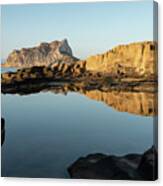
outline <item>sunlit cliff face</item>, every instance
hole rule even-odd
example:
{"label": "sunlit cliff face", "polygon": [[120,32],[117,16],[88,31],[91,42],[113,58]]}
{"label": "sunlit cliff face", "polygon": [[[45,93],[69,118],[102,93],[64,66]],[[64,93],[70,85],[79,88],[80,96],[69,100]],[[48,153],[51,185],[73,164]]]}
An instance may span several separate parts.
{"label": "sunlit cliff face", "polygon": [[121,112],[126,112],[139,115],[148,116],[152,116],[156,115],[156,94],[152,93],[138,92],[118,92],[114,91],[108,92],[103,92],[99,90],[94,90],[90,91],[86,91],[85,94],[88,97],[94,100],[99,101],[100,101],[113,108]]}
{"label": "sunlit cliff face", "polygon": [[132,76],[136,74],[140,76],[149,75],[156,75],[157,71],[157,43],[155,42],[150,41],[146,42],[143,42],[133,43],[126,45],[120,45],[110,50],[103,54],[96,55],[88,57],[88,59],[86,59],[86,69],[91,71],[95,71],[111,73],[116,74],[123,74],[127,76]]}

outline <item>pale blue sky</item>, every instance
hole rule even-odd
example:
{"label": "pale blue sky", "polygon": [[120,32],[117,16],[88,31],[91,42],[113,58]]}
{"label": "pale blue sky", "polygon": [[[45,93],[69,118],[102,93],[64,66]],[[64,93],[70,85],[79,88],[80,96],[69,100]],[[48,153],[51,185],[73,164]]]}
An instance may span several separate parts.
{"label": "pale blue sky", "polygon": [[2,58],[6,58],[9,53],[14,49],[19,49],[23,47],[31,47],[37,45],[41,42],[49,42],[55,40],[60,40],[67,38],[75,56],[82,58],[95,54],[107,51],[109,49],[119,44],[148,40],[153,40],[153,1],[149,0],[144,1],[130,2],[116,2],[94,3],[73,3],[49,4],[3,5],[2,8],[2,30],[1,34],[2,40]]}

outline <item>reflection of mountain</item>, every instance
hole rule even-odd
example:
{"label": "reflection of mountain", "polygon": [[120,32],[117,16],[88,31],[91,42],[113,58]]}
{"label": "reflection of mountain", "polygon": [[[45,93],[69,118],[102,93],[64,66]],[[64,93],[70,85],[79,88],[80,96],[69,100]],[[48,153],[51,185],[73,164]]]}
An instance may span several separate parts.
{"label": "reflection of mountain", "polygon": [[132,91],[129,89],[122,90],[119,86],[119,90],[117,85],[112,87],[107,86],[103,85],[98,88],[97,86],[89,85],[88,86],[82,83],[65,83],[57,82],[59,83],[54,83],[50,84],[46,83],[34,84],[23,84],[18,86],[6,87],[2,88],[2,92],[5,93],[24,95],[36,93],[41,92],[51,92],[57,94],[63,94],[67,95],[68,92],[76,92],[86,96],[91,99],[98,101],[100,101],[113,108],[121,112],[126,112],[139,115],[148,116],[154,116],[156,113],[156,107],[157,109],[156,100],[156,93],[154,93],[153,89],[154,87],[152,86],[143,90],[144,86],[145,85],[139,86],[138,87],[138,91]]}
{"label": "reflection of mountain", "polygon": [[103,92],[99,90],[94,90],[90,91],[86,91],[85,94],[88,97],[94,100],[101,101],[114,108],[119,111],[123,112],[127,112],[140,115],[148,116],[152,116],[156,113],[155,106],[156,102],[155,101],[155,97],[156,95],[152,93],[136,92],[118,92],[114,91],[108,92]]}

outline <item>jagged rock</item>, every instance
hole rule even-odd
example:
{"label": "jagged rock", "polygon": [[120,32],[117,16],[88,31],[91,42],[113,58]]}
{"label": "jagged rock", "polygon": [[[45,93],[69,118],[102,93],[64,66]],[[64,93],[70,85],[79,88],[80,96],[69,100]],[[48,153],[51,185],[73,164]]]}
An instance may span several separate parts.
{"label": "jagged rock", "polygon": [[155,42],[150,41],[148,42],[143,42],[133,43],[126,45],[120,45],[107,52],[103,54],[92,56],[86,59],[86,70],[90,71],[94,71],[113,74],[121,77],[130,76],[132,77],[137,76],[156,76],[157,70],[157,46]]}
{"label": "jagged rock", "polygon": [[55,41],[51,43],[42,43],[37,47],[25,49],[17,50],[13,51],[9,56],[6,61],[2,66],[6,66],[10,67],[12,66],[21,67],[42,66],[46,66],[50,67],[54,71],[62,71],[62,75],[63,74],[68,71],[72,73],[73,75],[83,73],[81,72],[86,71],[89,73],[100,74],[101,77],[107,74],[114,77],[118,79],[131,77],[133,78],[142,77],[146,79],[152,79],[157,80],[157,47],[156,42],[149,41],[145,42],[132,43],[127,45],[121,45],[114,48],[106,53],[89,57],[84,61],[80,61],[72,55],[72,51],[68,44],[67,40],[64,40],[60,42],[59,41]]}
{"label": "jagged rock", "polygon": [[153,146],[152,148],[148,150],[143,154],[142,155],[138,154],[130,154],[123,156],[119,157],[119,156],[100,154],[92,154],[85,157],[80,158],[67,168],[70,175],[70,177],[74,178],[85,179],[107,179],[118,180],[116,179],[123,180],[121,179],[130,180],[156,180],[157,178],[157,153]]}
{"label": "jagged rock", "polygon": [[46,66],[52,63],[59,62],[63,61],[64,62],[72,63],[78,60],[77,58],[73,56],[72,51],[66,39],[62,40],[64,41],[54,41],[50,43],[41,43],[39,46],[31,48],[24,48],[20,50],[14,50],[8,57],[4,64],[1,65],[4,67],[23,67],[42,66]]}
{"label": "jagged rock", "polygon": [[51,80],[64,80],[74,78],[71,80],[78,80],[76,79],[80,74],[80,76],[84,76],[85,70],[85,62],[83,61],[79,61],[74,63],[64,62],[59,62],[53,63],[47,66],[36,66],[25,68],[18,69],[16,72],[10,72],[2,73],[1,76],[2,82],[2,86],[6,84],[12,84],[21,82],[21,83],[25,82],[23,83],[31,82],[32,84],[31,80],[40,81],[38,82],[46,80],[44,79]]}

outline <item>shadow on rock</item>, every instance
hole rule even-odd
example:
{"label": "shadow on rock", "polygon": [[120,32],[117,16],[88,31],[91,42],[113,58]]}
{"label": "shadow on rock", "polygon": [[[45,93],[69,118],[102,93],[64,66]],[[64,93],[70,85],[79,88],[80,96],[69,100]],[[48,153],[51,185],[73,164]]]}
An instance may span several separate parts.
{"label": "shadow on rock", "polygon": [[5,138],[5,122],[4,118],[1,118],[1,145],[3,145]]}
{"label": "shadow on rock", "polygon": [[85,157],[80,158],[69,167],[68,166],[68,171],[71,178],[84,179],[99,179],[120,180],[156,180],[157,178],[157,172],[158,166],[157,157],[158,159],[156,148],[152,147],[143,154],[130,154],[123,156],[120,157],[112,155],[98,154],[92,154]]}

